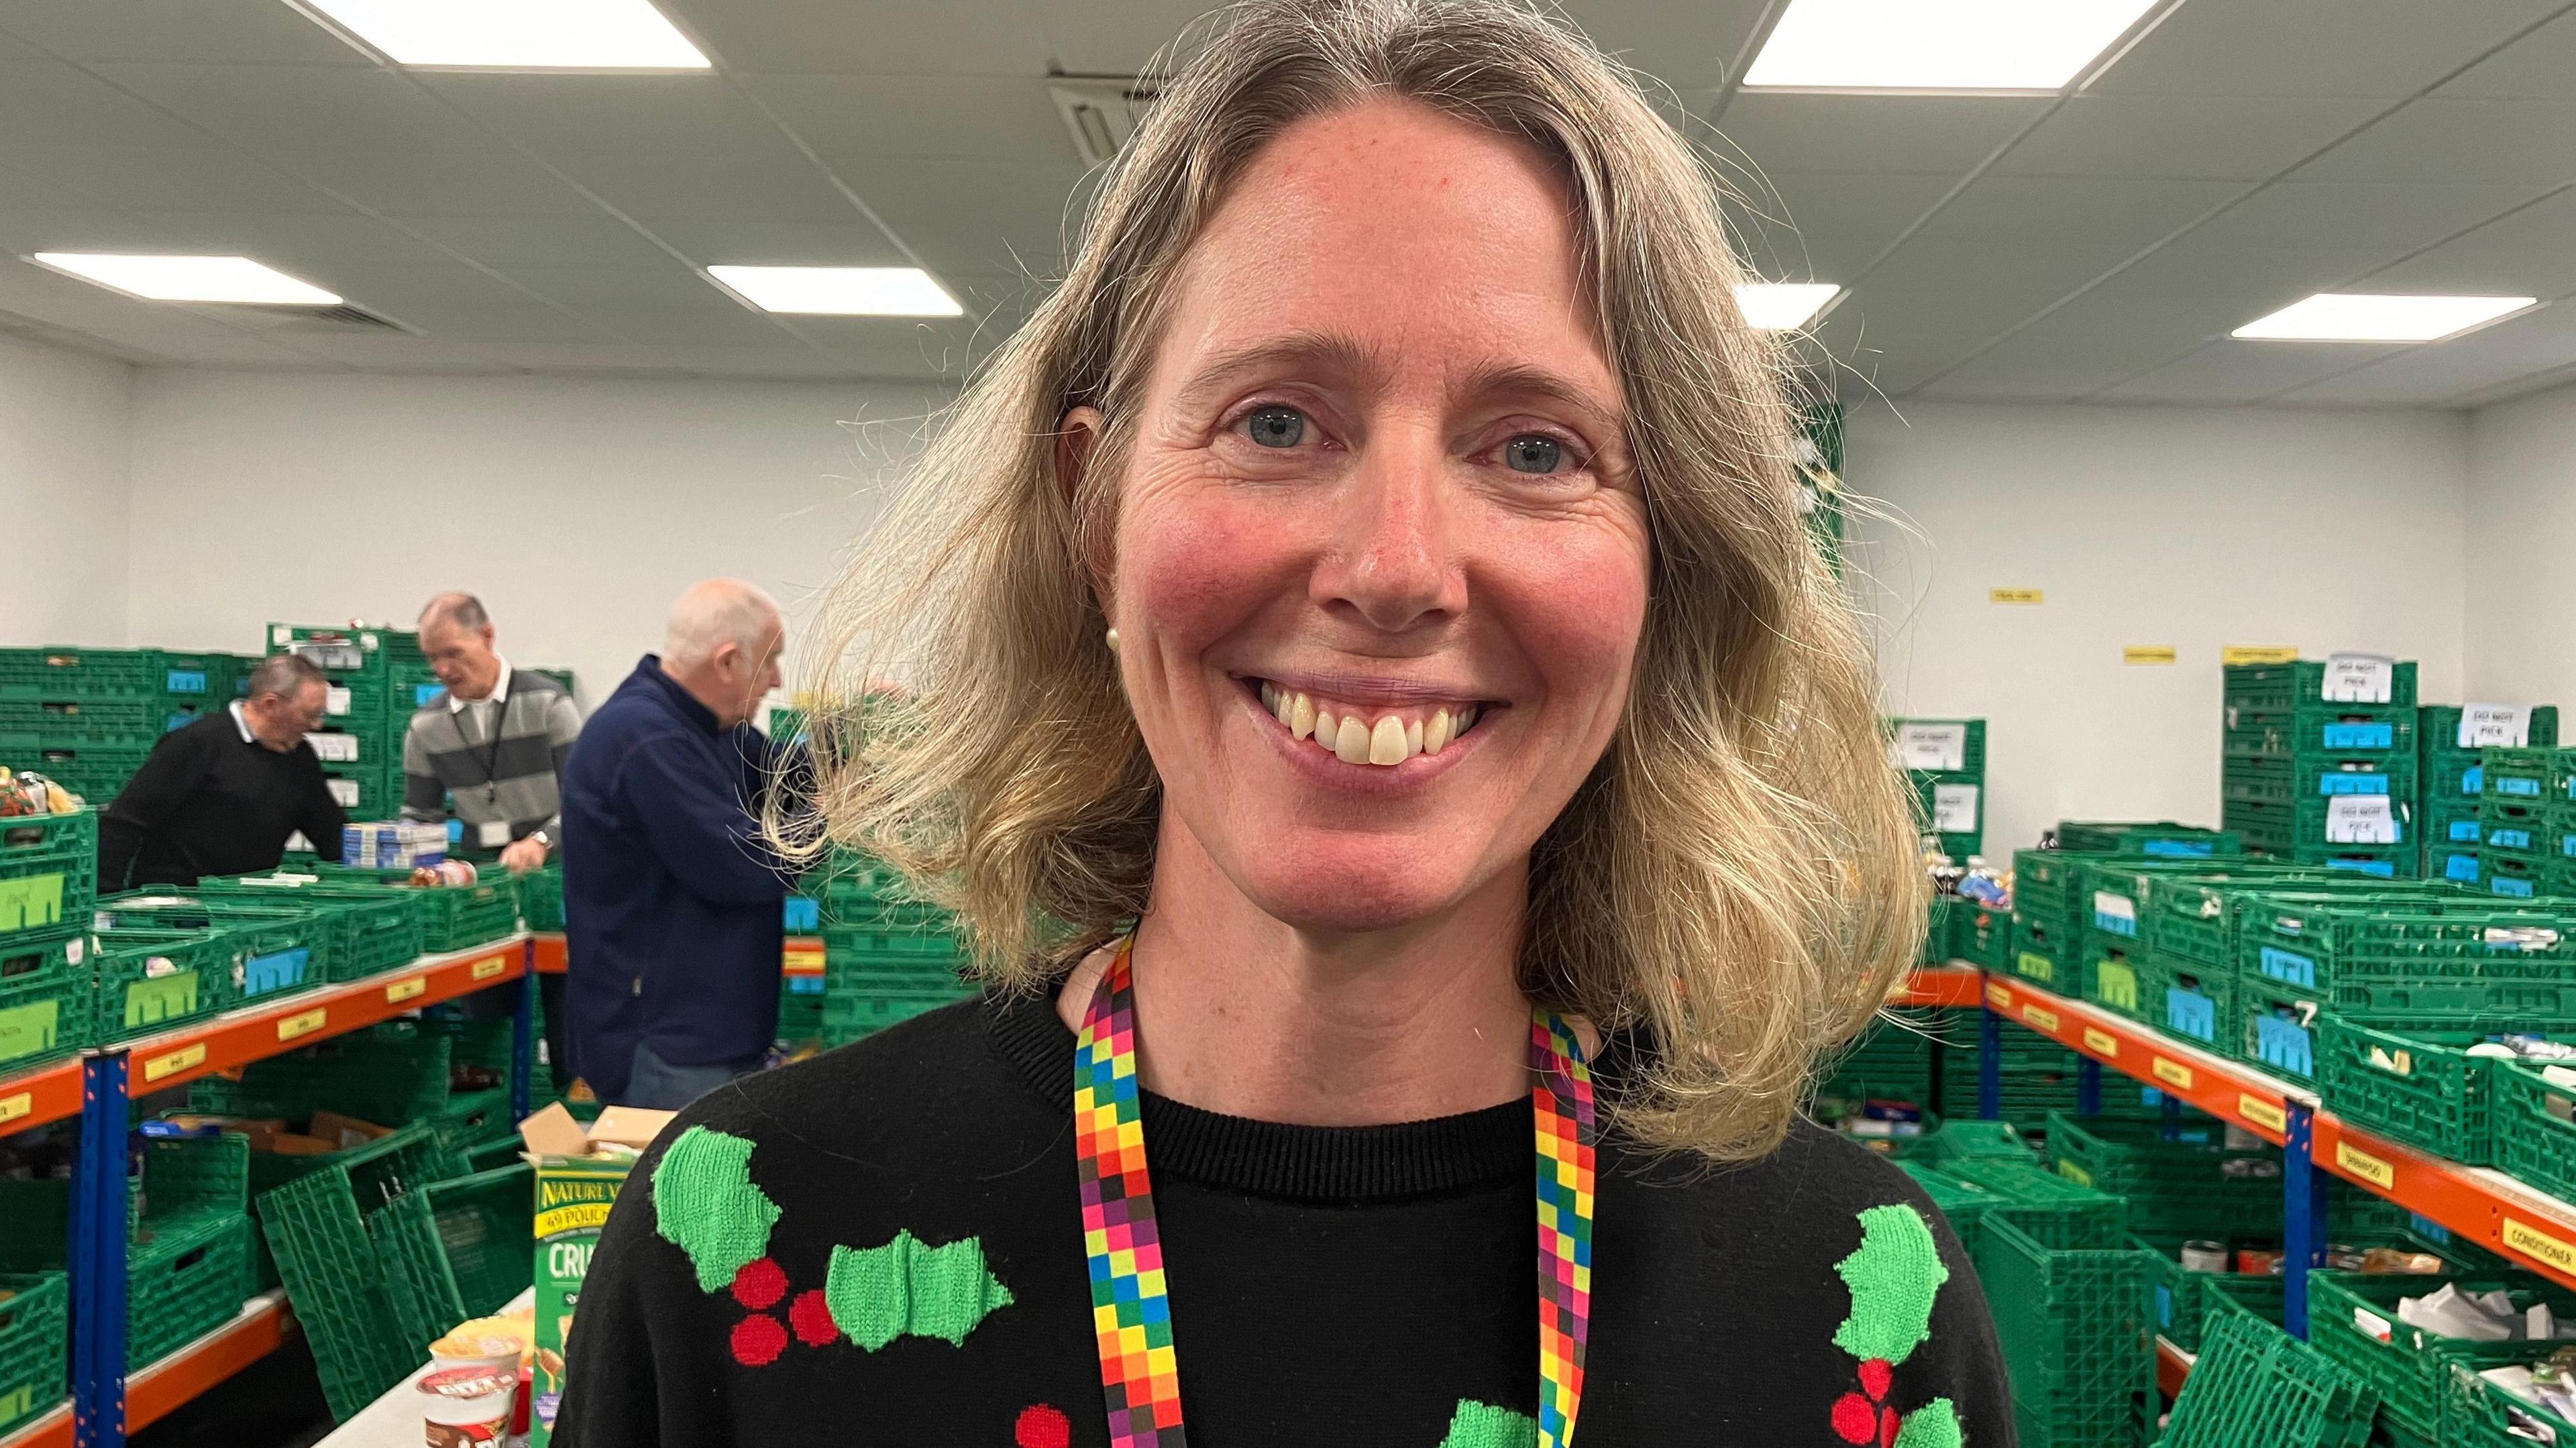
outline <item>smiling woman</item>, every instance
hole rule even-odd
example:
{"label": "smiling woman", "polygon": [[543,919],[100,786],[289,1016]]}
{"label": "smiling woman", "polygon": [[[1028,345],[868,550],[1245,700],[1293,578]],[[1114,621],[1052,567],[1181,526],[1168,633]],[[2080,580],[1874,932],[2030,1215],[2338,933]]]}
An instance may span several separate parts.
{"label": "smiling woman", "polygon": [[1865,648],[1795,509],[1776,358],[1731,300],[1737,277],[1708,175],[1627,78],[1566,29],[1499,0],[1282,0],[1231,11],[1177,70],[1102,188],[1063,285],[977,379],[840,591],[820,698],[901,676],[911,705],[828,773],[830,835],[883,857],[958,912],[992,992],[805,1065],[742,1082],[695,1105],[637,1173],[592,1266],[570,1380],[619,1385],[566,1403],[568,1442],[801,1441],[834,1432],[957,1442],[1563,1444],[1697,1442],[2010,1443],[2011,1411],[1981,1299],[1950,1234],[1902,1173],[1794,1118],[1813,1060],[1865,1022],[1915,951],[1923,907],[1909,806],[1882,753]]}

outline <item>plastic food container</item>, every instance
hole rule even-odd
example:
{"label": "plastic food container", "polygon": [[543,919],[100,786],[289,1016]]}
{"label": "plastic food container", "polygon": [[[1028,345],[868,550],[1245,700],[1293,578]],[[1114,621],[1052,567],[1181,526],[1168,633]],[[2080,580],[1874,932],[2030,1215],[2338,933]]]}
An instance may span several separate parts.
{"label": "plastic food container", "polygon": [[515,1363],[506,1368],[487,1366],[436,1367],[422,1377],[417,1386],[424,1397],[426,1448],[503,1448],[512,1428],[519,1376]]}

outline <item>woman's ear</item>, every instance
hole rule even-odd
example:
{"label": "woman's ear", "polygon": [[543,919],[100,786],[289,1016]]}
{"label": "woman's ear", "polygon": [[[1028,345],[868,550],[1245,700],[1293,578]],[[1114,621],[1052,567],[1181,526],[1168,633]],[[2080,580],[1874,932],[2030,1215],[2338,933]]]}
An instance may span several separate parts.
{"label": "woman's ear", "polygon": [[1059,485],[1064,491],[1064,501],[1069,509],[1073,509],[1100,439],[1104,419],[1098,408],[1082,405],[1068,410],[1060,421],[1056,437],[1056,469]]}

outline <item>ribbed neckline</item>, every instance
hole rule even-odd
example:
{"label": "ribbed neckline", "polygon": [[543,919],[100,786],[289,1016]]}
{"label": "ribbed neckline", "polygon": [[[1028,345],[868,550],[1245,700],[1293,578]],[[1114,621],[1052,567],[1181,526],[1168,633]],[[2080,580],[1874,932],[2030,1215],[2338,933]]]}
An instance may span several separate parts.
{"label": "ribbed neckline", "polygon": [[[1459,1115],[1388,1125],[1344,1128],[1292,1125],[1224,1115],[1145,1092],[1141,1103],[1152,1170],[1210,1187],[1293,1200],[1363,1203],[1451,1192],[1529,1178],[1535,1169],[1532,1109],[1525,1099]],[[1032,1091],[1054,1108],[1071,1113],[1075,1034],[1064,1026],[1047,998],[993,996],[982,1003],[991,1041]]]}

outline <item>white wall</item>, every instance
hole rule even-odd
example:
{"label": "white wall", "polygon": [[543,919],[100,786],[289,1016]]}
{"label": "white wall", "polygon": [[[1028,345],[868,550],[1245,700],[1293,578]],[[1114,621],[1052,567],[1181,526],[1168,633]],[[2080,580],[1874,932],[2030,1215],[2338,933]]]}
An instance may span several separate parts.
{"label": "white wall", "polygon": [[257,652],[267,622],[410,622],[433,592],[457,587],[484,598],[514,664],[574,667],[585,703],[597,703],[660,638],[669,603],[692,580],[735,573],[771,589],[789,609],[792,678],[801,604],[831,576],[836,557],[875,515],[886,451],[904,447],[936,397],[926,390],[840,385],[152,371],[139,377],[134,408],[131,638],[138,643]]}
{"label": "white wall", "polygon": [[128,365],[0,335],[0,514],[11,540],[0,566],[0,646],[123,644],[127,629],[127,486],[128,412],[133,373]]}
{"label": "white wall", "polygon": [[[1895,714],[1988,719],[1986,846],[1997,853],[2030,843],[2061,817],[2215,821],[2220,811],[2221,649],[2231,645],[2295,645],[2311,658],[2339,648],[2379,651],[2418,661],[2425,700],[2460,698],[2468,422],[2458,413],[1906,405],[1901,420],[1883,406],[1855,411],[1847,442],[1846,477],[1902,521],[1858,523],[1854,558],[1880,622],[1886,705]],[[2126,666],[2126,646],[2174,646],[2175,666]],[[2040,588],[2039,606],[1992,604],[1993,588]]]}
{"label": "white wall", "polygon": [[2481,410],[2471,417],[2468,510],[2469,588],[2467,604],[2468,688],[2481,701],[2556,703],[2562,710],[2562,740],[2576,715],[2576,386]]}

